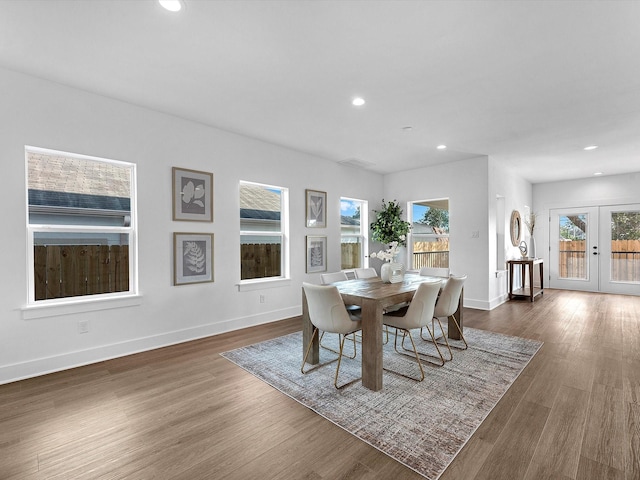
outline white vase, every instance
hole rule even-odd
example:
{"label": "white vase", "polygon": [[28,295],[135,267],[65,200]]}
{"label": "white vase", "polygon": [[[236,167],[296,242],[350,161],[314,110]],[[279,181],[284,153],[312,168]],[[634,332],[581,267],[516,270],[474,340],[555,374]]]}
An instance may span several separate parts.
{"label": "white vase", "polygon": [[405,272],[403,264],[395,262],[385,262],[381,267],[381,278],[384,283],[398,283],[403,281]]}
{"label": "white vase", "polygon": [[536,249],[536,244],[534,236],[530,236],[530,238],[528,248],[528,257],[531,258],[537,258]]}

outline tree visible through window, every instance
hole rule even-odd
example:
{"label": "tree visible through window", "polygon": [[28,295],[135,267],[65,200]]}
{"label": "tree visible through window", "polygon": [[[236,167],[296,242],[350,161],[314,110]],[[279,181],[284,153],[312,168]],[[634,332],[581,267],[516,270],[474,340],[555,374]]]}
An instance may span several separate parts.
{"label": "tree visible through window", "polygon": [[133,269],[135,254],[131,248],[135,232],[133,192],[136,167],[132,164],[28,147],[26,152],[28,179],[28,239],[31,251],[29,271],[30,285],[29,302],[81,296],[134,292]]}

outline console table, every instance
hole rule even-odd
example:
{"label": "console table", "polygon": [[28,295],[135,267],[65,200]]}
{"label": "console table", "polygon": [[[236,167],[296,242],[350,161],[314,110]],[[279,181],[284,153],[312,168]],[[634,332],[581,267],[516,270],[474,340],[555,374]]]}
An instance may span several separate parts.
{"label": "console table", "polygon": [[[509,260],[507,261],[509,273],[509,299],[516,297],[529,297],[531,302],[533,302],[535,297],[543,294],[544,285],[543,268],[543,259],[539,258],[524,258],[519,260]],[[523,287],[514,291],[513,287],[514,279],[514,267],[519,264],[521,271],[521,276]],[[539,267],[540,287],[534,287],[534,269],[536,265]],[[527,270],[528,268],[529,282],[529,289],[525,288],[524,281],[526,277]]]}

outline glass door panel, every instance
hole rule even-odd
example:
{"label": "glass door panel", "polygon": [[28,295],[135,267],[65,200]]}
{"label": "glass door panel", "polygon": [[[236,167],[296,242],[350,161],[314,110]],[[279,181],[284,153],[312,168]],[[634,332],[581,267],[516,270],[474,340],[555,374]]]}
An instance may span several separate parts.
{"label": "glass door panel", "polygon": [[640,205],[601,206],[601,223],[600,227],[603,238],[600,260],[602,273],[601,284],[601,290],[610,293],[632,294],[640,295]]}
{"label": "glass door panel", "polygon": [[599,284],[598,271],[598,246],[597,242],[598,234],[598,211],[597,206],[579,209],[559,209],[550,211],[550,263],[549,267],[550,277],[550,288],[557,288],[590,291],[598,291]]}

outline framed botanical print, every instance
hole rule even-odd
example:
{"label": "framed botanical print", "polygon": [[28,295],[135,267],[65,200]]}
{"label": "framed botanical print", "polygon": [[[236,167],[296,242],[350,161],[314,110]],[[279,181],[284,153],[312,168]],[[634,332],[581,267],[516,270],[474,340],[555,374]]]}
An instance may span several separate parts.
{"label": "framed botanical print", "polygon": [[306,236],[306,272],[308,273],[323,272],[327,270],[326,258],[327,254],[327,236]]}
{"label": "framed botanical print", "polygon": [[213,259],[214,247],[214,234],[192,233],[177,232],[173,234],[174,252],[174,285],[180,285],[196,283],[210,282],[214,282],[214,275],[213,271],[214,265]]}
{"label": "framed botanical print", "polygon": [[211,173],[172,167],[173,177],[172,188],[173,196],[173,220],[213,222],[213,174]]}
{"label": "framed botanical print", "polygon": [[326,202],[327,196],[326,192],[306,189],[306,227],[325,228],[326,226]]}

